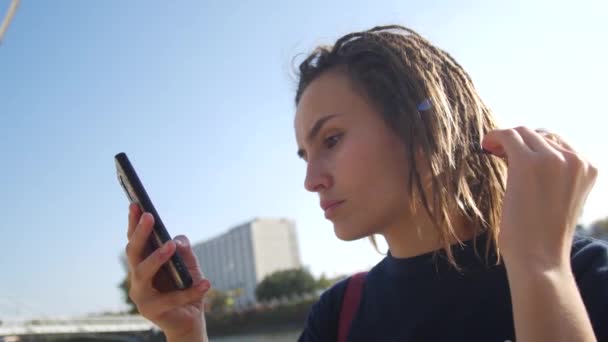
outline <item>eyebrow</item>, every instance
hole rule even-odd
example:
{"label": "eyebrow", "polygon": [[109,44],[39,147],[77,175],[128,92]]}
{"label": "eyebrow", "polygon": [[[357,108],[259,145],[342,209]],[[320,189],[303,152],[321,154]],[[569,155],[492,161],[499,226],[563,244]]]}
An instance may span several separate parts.
{"label": "eyebrow", "polygon": [[[310,130],[306,138],[306,141],[309,142],[313,140],[318,134],[325,123],[334,118],[340,115],[341,114],[330,114],[318,119]],[[297,154],[300,158],[304,158],[305,152],[303,149],[298,149]]]}

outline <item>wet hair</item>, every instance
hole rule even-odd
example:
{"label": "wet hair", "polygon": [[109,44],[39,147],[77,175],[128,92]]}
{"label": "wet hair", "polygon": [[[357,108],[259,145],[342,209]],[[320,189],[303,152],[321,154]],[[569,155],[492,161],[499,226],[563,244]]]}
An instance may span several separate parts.
{"label": "wet hair", "polygon": [[[306,87],[323,73],[332,70],[342,70],[358,89],[362,90],[388,125],[402,140],[406,147],[406,156],[411,168],[408,182],[413,213],[421,205],[431,219],[438,232],[441,246],[440,255],[447,257],[449,263],[459,269],[450,242],[452,237],[460,242],[449,217],[455,212],[466,218],[475,235],[486,232],[485,249],[486,262],[490,254],[495,255],[497,264],[500,256],[497,245],[502,204],[506,183],[506,164],[500,159],[481,153],[481,140],[484,134],[495,129],[498,125],[490,109],[483,103],[468,74],[448,53],[436,47],[412,29],[395,25],[375,27],[365,31],[351,33],[339,38],[333,46],[319,46],[300,63],[295,101],[297,106]],[[425,157],[425,168],[431,172],[430,194],[425,192],[419,166],[416,161],[416,151],[420,151]],[[375,239],[370,235],[373,246],[378,249]]]}

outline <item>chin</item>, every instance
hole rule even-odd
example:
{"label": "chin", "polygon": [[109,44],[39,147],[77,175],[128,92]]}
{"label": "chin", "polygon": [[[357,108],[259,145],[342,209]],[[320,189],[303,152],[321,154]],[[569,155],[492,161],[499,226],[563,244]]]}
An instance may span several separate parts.
{"label": "chin", "polygon": [[337,223],[333,222],[335,235],[341,240],[344,241],[352,241],[360,239],[370,235],[360,229],[356,229],[360,227],[358,227],[351,225]]}

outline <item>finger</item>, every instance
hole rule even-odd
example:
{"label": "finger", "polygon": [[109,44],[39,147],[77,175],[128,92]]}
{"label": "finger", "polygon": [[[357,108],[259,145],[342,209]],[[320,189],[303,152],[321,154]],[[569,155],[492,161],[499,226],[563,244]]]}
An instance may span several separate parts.
{"label": "finger", "polygon": [[572,158],[572,157],[580,159],[582,157],[577,153],[573,151],[573,150],[562,145],[561,143],[551,139],[546,141],[555,149],[558,150],[561,155],[566,158]]}
{"label": "finger", "polygon": [[205,279],[197,259],[192,249],[187,237],[183,235],[179,235],[174,238],[177,246],[177,250],[185,264],[192,277],[192,278],[195,283],[200,280]]}
{"label": "finger", "polygon": [[526,127],[521,126],[514,129],[520,134],[520,135],[524,141],[530,148],[533,151],[539,153],[555,153],[555,150],[542,135],[535,131],[531,129]]}
{"label": "finger", "polygon": [[536,131],[540,134],[547,140],[551,142],[551,141],[555,143],[560,146],[560,150],[563,149],[576,154],[576,150],[569,144],[559,135],[555,133],[549,131],[545,129],[537,129]]}
{"label": "finger", "polygon": [[129,206],[128,225],[128,229],[127,236],[129,240],[131,236],[132,235],[139,220],[141,215],[141,210],[138,204],[136,203],[131,203]]}
{"label": "finger", "polygon": [[153,216],[149,213],[145,213],[141,215],[139,222],[136,227],[127,246],[126,251],[128,259],[131,269],[135,269],[138,264],[143,261],[145,254],[145,250],[154,222]]}
{"label": "finger", "polygon": [[174,241],[168,240],[162,247],[157,249],[134,268],[133,273],[134,280],[135,280],[144,284],[149,284],[152,288],[152,279],[164,264],[169,260],[176,250],[176,245]]}
{"label": "finger", "polygon": [[546,137],[545,138],[548,144],[552,146],[555,149],[561,152],[563,152],[572,153],[572,152],[568,150],[557,141]]}
{"label": "finger", "polygon": [[533,153],[532,152],[519,133],[513,129],[499,129],[488,132],[482,139],[482,147],[486,150],[495,155],[502,158],[516,159],[525,154]]}

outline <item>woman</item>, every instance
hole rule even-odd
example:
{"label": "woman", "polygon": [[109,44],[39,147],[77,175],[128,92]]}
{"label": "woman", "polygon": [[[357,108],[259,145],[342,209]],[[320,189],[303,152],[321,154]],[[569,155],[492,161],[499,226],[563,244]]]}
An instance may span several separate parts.
{"label": "woman", "polygon": [[[325,292],[313,307],[299,341],[545,341],[581,341],[608,340],[608,248],[597,240],[573,238],[577,218],[598,171],[557,135],[525,128],[499,129],[492,114],[479,97],[468,75],[451,57],[408,28],[387,26],[346,35],[330,47],[318,47],[301,65],[296,101],[295,130],[299,156],[307,162],[305,189],[318,193],[325,217],[332,222],[338,239],[353,240],[382,234],[390,248],[387,257],[363,276],[344,280]],[[128,253],[132,277],[131,297],[143,315],[161,327],[170,341],[206,339],[201,300],[210,283],[202,277],[185,236],[176,238],[147,258],[140,257],[152,224],[151,216],[130,207]],[[155,289],[151,281],[158,270],[178,246],[197,282],[187,291],[163,293]]]}

